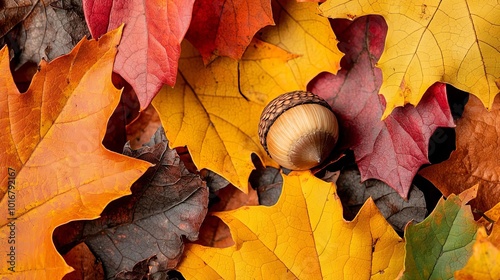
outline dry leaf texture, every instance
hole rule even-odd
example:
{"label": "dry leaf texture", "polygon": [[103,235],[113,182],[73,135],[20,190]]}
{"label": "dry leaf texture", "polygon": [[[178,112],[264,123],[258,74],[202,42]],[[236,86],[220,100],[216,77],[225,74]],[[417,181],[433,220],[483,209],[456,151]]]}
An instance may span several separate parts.
{"label": "dry leaf texture", "polygon": [[[336,72],[341,53],[336,48],[333,32],[326,19],[316,15],[316,5],[312,3],[297,3],[290,1],[277,7],[277,27],[266,28],[262,36],[271,41],[280,41],[281,48],[255,39],[248,48],[241,61],[221,57],[205,67],[199,53],[188,43],[183,43],[183,52],[179,62],[179,72],[177,84],[174,88],[164,87],[153,102],[173,147],[187,146],[198,169],[207,168],[217,173],[247,193],[249,175],[254,167],[250,155],[255,152],[266,164],[277,166],[268,157],[259,142],[257,131],[260,115],[266,103],[278,95],[286,92],[305,88],[307,82],[321,71]],[[281,33],[289,33],[292,26],[297,36]]]}
{"label": "dry leaf texture", "polygon": [[180,49],[180,44],[188,28],[191,18],[193,4],[194,0],[156,0],[152,1],[128,0],[107,0],[103,1],[89,0],[83,0],[85,16],[93,37],[97,38],[106,32],[117,27],[125,22],[124,33],[114,65],[114,71],[122,76],[127,82],[131,84],[137,94],[142,111],[146,108],[164,83],[171,86],[175,85]]}
{"label": "dry leaf texture", "polygon": [[448,83],[462,90],[476,95],[488,109],[492,107],[495,95],[499,92],[500,84],[500,27],[500,3],[495,0],[437,0],[416,2],[411,0],[398,1],[394,0],[350,0],[346,1],[330,0],[320,6],[323,15],[333,18],[353,18],[369,14],[378,14],[384,16],[389,26],[385,48],[378,64],[382,71],[384,79],[380,90],[387,102],[387,107],[384,113],[384,118],[397,106],[402,106],[408,103],[416,105],[430,86],[438,81]]}
{"label": "dry leaf texture", "polygon": [[265,26],[274,24],[270,0],[238,0],[234,1],[222,0],[199,0],[194,3],[192,20],[188,31],[185,37],[198,49],[206,65],[218,56],[226,56],[240,60],[245,50],[250,43],[255,33]]}
{"label": "dry leaf texture", "polygon": [[427,213],[426,204],[423,192],[413,185],[409,191],[408,199],[404,199],[394,190],[381,181],[372,179],[361,182],[359,170],[355,168],[344,168],[341,172],[336,184],[338,193],[343,205],[344,217],[349,220],[352,220],[366,200],[371,197],[382,214],[393,227],[400,232],[403,232],[407,223],[411,221],[420,222],[424,219]]}
{"label": "dry leaf texture", "polygon": [[74,46],[85,36],[89,34],[84,18],[82,5],[80,1],[70,0],[59,1],[53,0],[31,1],[27,1],[5,0],[0,5],[0,36],[8,45],[15,55],[16,69],[28,61],[38,65],[42,59],[51,60],[61,55],[69,53]]}
{"label": "dry leaf texture", "polygon": [[381,120],[385,105],[383,98],[377,93],[382,81],[381,70],[375,67],[376,60],[383,51],[385,23],[381,16],[369,16],[359,18],[351,23],[346,20],[339,20],[333,24],[340,42],[338,47],[347,54],[341,61],[343,69],[335,75],[324,73],[320,74],[309,84],[308,89],[322,97],[329,102],[339,121],[340,130],[339,148],[348,148],[353,150],[363,181],[370,178],[382,180],[395,190],[403,197],[407,196],[412,181],[420,166],[428,162],[428,147],[429,139],[437,127],[453,127],[454,124],[446,96],[446,89],[444,84],[434,84],[417,107],[408,106],[394,110],[392,114],[385,119]]}
{"label": "dry leaf texture", "polygon": [[244,207],[233,211],[216,213],[230,228],[236,245],[226,248],[212,248],[189,244],[186,248],[185,257],[178,269],[189,279],[204,279],[211,278],[238,279],[244,277],[259,279],[293,278],[302,279],[341,279],[345,278],[360,279],[391,279],[397,276],[403,265],[404,244],[378,211],[372,200],[368,200],[356,218],[351,222],[345,222],[342,217],[342,208],[333,184],[324,182],[316,178],[309,172],[296,172],[284,177],[283,193],[277,203],[271,207],[264,206]]}
{"label": "dry leaf texture", "polygon": [[159,129],[149,145],[133,151],[127,144],[123,154],[150,162],[156,165],[151,168],[131,187],[132,195],[121,198],[110,203],[101,214],[99,219],[91,221],[82,221],[83,235],[84,240],[103,263],[107,278],[111,278],[121,270],[132,270],[135,264],[148,257],[155,256],[159,264],[158,269],[162,271],[166,271],[175,267],[180,259],[184,246],[183,237],[194,242],[197,238],[200,226],[207,212],[208,202],[208,189],[199,176],[189,172],[185,167],[176,151],[168,148],[168,142],[165,138],[163,129]]}
{"label": "dry leaf texture", "polygon": [[1,175],[0,210],[0,240],[6,240],[11,237],[13,247],[0,246],[0,254],[5,256],[14,252],[14,273],[10,270],[2,270],[0,276],[24,279],[59,279],[71,269],[57,252],[52,242],[52,233],[55,227],[72,220],[96,218],[105,206],[112,200],[130,193],[130,186],[151,164],[108,151],[100,144],[105,134],[107,120],[120,100],[120,91],[114,87],[111,81],[112,67],[122,30],[118,29],[104,36],[99,41],[83,39],[71,53],[55,60],[49,64],[44,61],[26,93],[20,95],[10,75],[7,47],[0,51],[0,108],[0,145],[5,150],[0,159],[0,165],[4,171]]}
{"label": "dry leaf texture", "polygon": [[500,144],[498,140],[500,137],[500,98],[497,97],[489,113],[475,96],[471,96],[468,103],[466,104],[463,116],[457,120],[456,135],[456,150],[453,151],[449,159],[441,163],[427,167],[418,173],[431,181],[446,197],[452,193],[459,193],[473,185],[479,184],[479,188],[478,197],[471,203],[474,207],[483,212],[488,210],[500,202],[500,155],[498,151]]}

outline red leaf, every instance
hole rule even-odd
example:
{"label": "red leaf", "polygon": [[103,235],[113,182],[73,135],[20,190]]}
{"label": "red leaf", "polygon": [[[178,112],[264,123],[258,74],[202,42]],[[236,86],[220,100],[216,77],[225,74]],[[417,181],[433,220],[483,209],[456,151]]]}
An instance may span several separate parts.
{"label": "red leaf", "polygon": [[125,23],[122,40],[118,48],[118,53],[114,66],[114,71],[122,76],[127,82],[131,84],[137,94],[142,110],[146,108],[164,83],[171,86],[175,85],[180,49],[180,44],[186,32],[191,20],[192,7],[194,0],[141,1],[113,0],[100,1],[94,0],[83,0],[85,16],[93,38],[97,38],[106,32],[106,29],[111,30]]}
{"label": "red leaf", "polygon": [[267,0],[237,0],[233,1],[223,0],[197,0],[194,5],[193,12],[193,18],[186,37],[199,51],[206,65],[218,56],[226,56],[236,59],[240,59],[245,50],[250,43],[255,33],[263,27],[274,23],[272,15],[271,1]]}
{"label": "red leaf", "polygon": [[341,137],[339,145],[343,148],[349,148],[354,151],[356,159],[363,181],[370,178],[382,180],[394,189],[403,197],[407,196],[413,178],[422,164],[428,163],[428,148],[429,138],[437,127],[454,127],[453,121],[449,106],[447,102],[445,84],[435,84],[429,88],[417,107],[409,106],[395,109],[392,114],[385,119],[381,120],[385,107],[385,100],[378,93],[382,80],[381,70],[374,66],[383,50],[387,26],[382,17],[378,16],[368,16],[359,18],[350,24],[345,20],[334,21],[333,27],[340,42],[339,49],[347,54],[341,61],[342,68],[336,76],[329,73],[323,73],[316,77],[309,85],[309,89],[327,100],[333,108],[339,120],[341,128]]}

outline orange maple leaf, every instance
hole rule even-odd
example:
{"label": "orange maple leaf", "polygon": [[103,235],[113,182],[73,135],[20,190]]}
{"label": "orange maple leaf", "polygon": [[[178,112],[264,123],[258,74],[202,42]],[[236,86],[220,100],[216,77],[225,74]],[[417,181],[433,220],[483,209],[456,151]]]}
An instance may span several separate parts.
{"label": "orange maple leaf", "polygon": [[102,37],[99,41],[82,39],[69,54],[61,57],[50,63],[43,61],[27,92],[20,94],[10,74],[8,50],[4,47],[0,52],[0,145],[5,150],[0,158],[1,167],[0,178],[0,239],[5,240],[0,247],[1,263],[0,279],[6,276],[21,279],[59,279],[71,270],[56,250],[52,242],[52,232],[58,225],[77,219],[90,219],[98,217],[103,208],[112,200],[130,193],[130,185],[146,171],[150,164],[111,152],[101,144],[106,128],[106,123],[120,99],[120,91],[112,85],[111,76],[113,64],[122,29],[118,28]]}

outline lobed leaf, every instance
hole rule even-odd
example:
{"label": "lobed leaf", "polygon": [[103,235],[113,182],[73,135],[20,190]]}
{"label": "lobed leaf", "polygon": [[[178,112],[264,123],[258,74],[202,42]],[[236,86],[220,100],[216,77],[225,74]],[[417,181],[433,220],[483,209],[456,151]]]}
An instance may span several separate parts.
{"label": "lobed leaf", "polygon": [[151,143],[133,151],[127,143],[123,154],[150,162],[154,165],[131,186],[132,194],[113,201],[102,212],[99,219],[88,221],[79,221],[79,225],[73,223],[72,228],[82,228],[81,234],[87,244],[103,263],[107,278],[111,278],[121,270],[132,270],[135,264],[154,255],[158,263],[157,270],[166,271],[175,267],[180,259],[184,246],[183,237],[194,242],[197,238],[200,226],[207,212],[208,198],[208,189],[199,176],[189,172],[185,167],[176,151],[168,148],[168,142],[165,138],[163,129],[159,129],[152,139]]}
{"label": "lobed leaf", "polygon": [[[251,160],[251,154],[256,153],[266,164],[276,166],[267,156],[259,142],[257,130],[260,115],[267,102],[282,93],[299,89],[305,89],[306,83],[321,71],[336,71],[340,54],[334,45],[333,32],[326,19],[315,14],[315,3],[296,3],[292,1],[277,7],[278,25],[265,30],[262,37],[270,41],[277,41],[283,38],[281,44],[283,48],[255,39],[248,48],[241,61],[221,57],[205,67],[199,53],[188,43],[183,44],[183,53],[179,61],[179,73],[176,87],[172,89],[164,87],[153,103],[158,112],[172,147],[187,146],[198,169],[207,168],[221,175],[244,192],[248,190],[248,177],[254,166]],[[300,39],[307,37],[307,43],[291,36],[282,37],[283,26],[293,26]]]}
{"label": "lobed leaf", "polygon": [[52,233],[55,227],[72,220],[96,218],[105,206],[112,200],[130,193],[130,186],[151,165],[141,161],[108,151],[101,143],[106,131],[106,123],[120,100],[120,91],[114,87],[111,81],[112,67],[121,34],[121,28],[108,33],[98,41],[82,40],[71,53],[48,63],[43,61],[27,92],[20,95],[9,73],[9,61],[7,47],[0,51],[0,125],[0,146],[6,150],[0,158],[1,173],[0,178],[0,239],[5,240],[12,236],[14,249],[8,246],[1,246],[0,253],[3,257],[14,251],[16,261],[0,273],[2,277],[25,279],[59,279],[71,270],[57,252],[52,241]]}
{"label": "lobed leaf", "polygon": [[271,7],[271,1],[267,0],[238,0],[234,1],[220,0],[199,0],[194,3],[192,20],[189,28],[186,37],[198,50],[203,58],[204,63],[207,64],[215,59],[219,56],[227,56],[237,60],[241,59],[242,55],[256,33],[265,26],[274,24]]}
{"label": "lobed leaf", "polygon": [[381,120],[385,107],[385,103],[378,92],[382,79],[380,69],[375,67],[377,59],[382,52],[386,26],[381,16],[368,16],[358,18],[352,22],[338,21],[333,25],[337,30],[337,36],[340,40],[339,48],[347,54],[341,61],[343,68],[335,75],[328,73],[323,73],[319,75],[308,85],[308,89],[322,97],[329,102],[338,119],[341,133],[338,145],[340,149],[348,148],[353,150],[363,181],[370,178],[382,180],[395,190],[403,197],[407,196],[412,181],[421,165],[428,163],[428,149],[429,139],[437,127],[453,127],[454,125],[447,99],[444,84],[436,84],[432,86],[417,107],[409,106],[395,109],[392,114],[385,119]]}
{"label": "lobed leaf", "polygon": [[333,18],[354,18],[369,14],[383,15],[389,26],[385,48],[378,64],[382,71],[384,79],[380,91],[387,101],[387,106],[383,115],[386,118],[396,106],[402,106],[408,103],[417,105],[429,87],[436,82],[449,83],[457,88],[476,95],[488,109],[492,108],[495,95],[499,93],[500,67],[500,3],[494,0],[481,1],[453,0],[436,0],[417,3],[410,0],[401,1],[381,0],[372,1],[364,0],[350,0],[346,1],[330,0],[319,6],[323,15]]}
{"label": "lobed leaf", "polygon": [[457,120],[456,137],[456,149],[446,161],[422,169],[419,174],[431,181],[445,196],[463,191],[469,186],[479,184],[479,190],[478,197],[470,204],[482,212],[486,211],[493,207],[500,202],[500,183],[499,179],[500,173],[500,155],[498,154],[500,131],[500,98],[496,98],[489,113],[475,96],[471,96],[465,108],[462,118]]}
{"label": "lobed leaf", "polygon": [[219,278],[230,279],[238,279],[242,277],[251,277],[261,279],[284,278],[313,279],[340,279],[344,278],[365,279],[369,278],[378,279],[395,278],[401,270],[403,262],[403,242],[380,214],[372,200],[368,200],[356,218],[351,222],[345,222],[342,217],[342,207],[333,184],[324,182],[316,178],[309,172],[296,172],[284,177],[283,192],[277,203],[270,207],[265,206],[245,207],[233,211],[216,213],[230,228],[236,245],[226,248],[212,248],[191,244],[186,248],[185,257],[178,269],[188,278],[193,279]]}
{"label": "lobed leaf", "polygon": [[149,1],[107,0],[103,1],[89,0],[83,0],[85,16],[93,38],[98,38],[107,31],[115,28],[124,23],[123,39],[118,47],[119,51],[114,64],[114,71],[119,74],[134,88],[139,100],[141,110],[146,109],[163,84],[175,85],[180,49],[180,44],[189,26],[194,0],[159,0]]}
{"label": "lobed leaf", "polygon": [[432,213],[422,222],[418,224],[411,224],[407,226],[405,234],[406,245],[405,270],[401,279],[452,279],[453,273],[463,267],[472,253],[472,246],[479,226],[474,220],[469,206],[465,204],[475,197],[478,188],[473,188],[463,192],[460,196],[450,195],[446,200],[441,199]]}

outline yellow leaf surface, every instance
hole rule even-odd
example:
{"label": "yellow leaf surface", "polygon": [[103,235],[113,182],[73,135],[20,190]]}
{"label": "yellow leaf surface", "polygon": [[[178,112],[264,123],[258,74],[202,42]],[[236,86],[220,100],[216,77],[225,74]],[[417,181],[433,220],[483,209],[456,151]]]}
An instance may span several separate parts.
{"label": "yellow leaf surface", "polygon": [[498,226],[494,226],[491,235],[488,236],[484,227],[479,228],[477,233],[476,240],[473,246],[473,254],[463,269],[456,272],[454,276],[458,280],[462,279],[467,280],[477,279],[478,280],[491,280],[500,279],[500,228]]}
{"label": "yellow leaf surface", "polygon": [[248,176],[254,167],[251,161],[251,154],[255,153],[268,165],[278,166],[269,159],[259,142],[257,131],[260,115],[267,102],[282,93],[305,88],[309,80],[322,71],[337,72],[341,55],[336,46],[335,37],[327,19],[317,15],[317,6],[313,3],[297,3],[293,1],[279,1],[276,8],[278,25],[265,30],[261,37],[268,41],[279,42],[280,47],[258,40],[252,42],[240,61],[221,57],[205,67],[200,54],[187,42],[183,43],[176,86],[172,89],[164,87],[153,101],[172,147],[187,146],[198,169],[207,168],[221,175],[246,193],[248,188]]}
{"label": "yellow leaf surface", "polygon": [[396,107],[409,103],[416,105],[429,87],[437,81],[448,83],[462,90],[476,95],[488,109],[492,106],[495,95],[499,92],[500,84],[500,18],[500,3],[495,0],[442,0],[418,1],[406,0],[402,1],[388,0],[350,0],[346,1],[328,0],[319,7],[323,15],[334,18],[353,18],[368,14],[381,14],[387,22],[388,29],[385,49],[377,65],[382,69],[384,81],[379,92],[385,96],[387,103],[385,117]]}
{"label": "yellow leaf surface", "polygon": [[239,208],[233,211],[216,213],[230,228],[235,245],[227,248],[212,248],[191,244],[186,247],[184,259],[178,268],[187,279],[215,279],[219,278],[230,279],[283,279],[287,278],[312,279],[394,279],[403,267],[404,243],[382,216],[371,199],[366,202],[355,219],[351,223],[343,220],[341,202],[337,195],[335,186],[316,178],[308,172],[294,172],[287,176],[283,175],[284,179],[283,191],[277,203],[272,207],[260,206]]}
{"label": "yellow leaf surface", "polygon": [[491,223],[500,219],[500,203],[497,203],[496,205],[484,213],[484,216],[479,219],[478,222],[484,226],[486,227],[491,225]]}
{"label": "yellow leaf surface", "polygon": [[103,147],[101,143],[106,131],[107,121],[120,100],[120,91],[113,86],[111,79],[113,63],[121,34],[121,28],[107,34],[97,41],[84,39],[76,45],[72,52],[49,63],[43,61],[27,92],[23,94],[19,93],[9,71],[9,59],[7,47],[0,52],[0,146],[4,150],[0,158],[1,167],[0,204],[0,253],[2,261],[0,278],[21,279],[60,279],[71,270],[56,250],[52,241],[52,233],[57,226],[75,219],[90,219],[98,217],[104,207],[112,200],[130,193],[129,187],[149,167],[148,163],[111,152]]}

